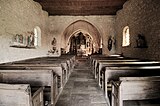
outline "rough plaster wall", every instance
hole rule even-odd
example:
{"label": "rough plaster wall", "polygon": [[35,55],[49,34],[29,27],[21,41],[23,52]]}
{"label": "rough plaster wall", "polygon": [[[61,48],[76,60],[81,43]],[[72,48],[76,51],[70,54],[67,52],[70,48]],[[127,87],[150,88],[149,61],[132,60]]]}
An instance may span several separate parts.
{"label": "rough plaster wall", "polygon": [[[44,12],[39,4],[35,2],[32,0],[0,0],[0,43],[0,49],[1,47],[0,54],[0,63],[11,61],[21,60],[24,59],[29,58],[42,56],[47,54],[48,46],[46,42],[46,36],[48,31],[47,27],[48,13]],[[17,34],[24,34],[28,31],[33,31],[33,29],[37,26],[39,26],[41,30],[41,47],[39,47],[36,49],[32,49],[16,48],[10,47],[10,44],[12,40],[12,37]]]}
{"label": "rough plaster wall", "polygon": [[103,54],[108,54],[116,52],[114,50],[114,48],[110,53],[107,48],[107,44],[108,36],[113,36],[115,35],[114,31],[115,32],[114,28],[115,26],[114,27],[115,20],[115,16],[51,16],[49,17],[50,27],[50,37],[48,37],[50,41],[53,37],[56,37],[58,40],[58,48],[65,47],[65,39],[63,37],[63,33],[68,26],[72,23],[78,20],[84,20],[90,23],[96,27],[103,39]]}
{"label": "rough plaster wall", "polygon": [[[145,59],[160,60],[160,0],[129,0],[129,1],[125,3],[123,9],[119,11],[118,11],[116,19],[117,44],[116,51],[117,49],[117,53],[122,53],[126,56],[131,57],[141,58]],[[131,45],[128,47],[121,47],[122,43],[122,32],[124,27],[126,26],[128,25],[130,29],[130,33]],[[148,48],[136,48],[135,49],[136,45],[137,34],[143,34],[145,37],[147,42]]]}

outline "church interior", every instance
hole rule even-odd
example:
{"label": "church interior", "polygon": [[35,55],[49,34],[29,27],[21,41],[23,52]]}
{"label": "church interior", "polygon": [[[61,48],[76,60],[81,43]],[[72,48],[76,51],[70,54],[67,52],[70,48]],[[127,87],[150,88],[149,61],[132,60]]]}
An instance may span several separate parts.
{"label": "church interior", "polygon": [[0,106],[160,106],[160,33],[160,0],[0,0],[0,55]]}

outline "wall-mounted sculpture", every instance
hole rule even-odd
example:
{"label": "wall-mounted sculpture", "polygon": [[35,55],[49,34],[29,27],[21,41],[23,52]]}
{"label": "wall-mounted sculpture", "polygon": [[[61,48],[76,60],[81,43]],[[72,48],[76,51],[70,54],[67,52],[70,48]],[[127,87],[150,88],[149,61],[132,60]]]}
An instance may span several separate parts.
{"label": "wall-mounted sculpture", "polygon": [[58,51],[56,45],[57,47],[57,41],[55,37],[54,37],[52,41],[51,42],[52,48],[47,52],[49,53],[53,53],[51,54],[57,53],[58,55]]}
{"label": "wall-mounted sculpture", "polygon": [[56,37],[55,39],[54,37],[51,43],[52,46],[55,47],[56,47],[57,43]]}
{"label": "wall-mounted sculpture", "polygon": [[139,48],[147,48],[147,43],[144,35],[138,34],[137,36],[136,43],[136,47]]}
{"label": "wall-mounted sculpture", "polygon": [[24,48],[35,48],[34,43],[34,41],[35,37],[33,32],[31,31],[26,32],[28,33],[22,34],[16,34],[14,35],[11,43],[11,47]]}
{"label": "wall-mounted sculpture", "polygon": [[28,32],[29,34],[27,38],[27,46],[29,47],[33,47],[34,45],[34,33],[32,32]]}
{"label": "wall-mounted sculpture", "polygon": [[22,43],[23,43],[23,39],[24,39],[22,34],[15,34],[17,35],[13,36],[13,42]]}
{"label": "wall-mounted sculpture", "polygon": [[112,41],[111,35],[108,40],[108,50],[111,51],[112,47],[113,39]]}

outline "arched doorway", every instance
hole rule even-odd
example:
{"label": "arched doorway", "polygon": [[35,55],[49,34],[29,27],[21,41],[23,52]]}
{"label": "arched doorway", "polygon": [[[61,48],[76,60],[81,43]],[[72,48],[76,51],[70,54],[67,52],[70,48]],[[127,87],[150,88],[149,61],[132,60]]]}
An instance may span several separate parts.
{"label": "arched doorway", "polygon": [[85,55],[87,56],[93,53],[99,53],[101,46],[101,37],[99,32],[95,26],[88,22],[83,20],[79,20],[77,21],[76,21],[70,24],[65,30],[63,34],[64,34],[63,39],[62,37],[62,41],[66,42],[65,43],[64,48],[61,48],[67,53],[81,55]]}

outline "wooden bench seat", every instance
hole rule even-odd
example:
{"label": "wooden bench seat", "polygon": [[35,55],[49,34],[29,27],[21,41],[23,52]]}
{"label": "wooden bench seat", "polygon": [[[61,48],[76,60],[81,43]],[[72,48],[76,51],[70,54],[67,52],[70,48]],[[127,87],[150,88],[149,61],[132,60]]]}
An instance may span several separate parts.
{"label": "wooden bench seat", "polygon": [[15,62],[9,63],[10,65],[15,64],[25,65],[26,64],[33,64],[40,65],[44,64],[45,65],[49,64],[50,67],[53,63],[53,66],[57,66],[55,65],[60,66],[61,66],[63,71],[63,74],[66,79],[66,81],[69,77],[71,73],[68,63],[65,61],[53,60],[55,61],[47,60],[43,60],[45,59],[41,60],[37,60],[23,61],[16,62],[14,63]]}
{"label": "wooden bench seat", "polygon": [[112,106],[123,106],[123,102],[127,100],[146,100],[159,99],[160,101],[160,76],[156,77],[120,77],[118,82],[114,82],[113,80],[112,85]]}
{"label": "wooden bench seat", "polygon": [[[124,58],[125,57],[110,57],[106,56],[103,56],[99,57],[95,57],[90,60],[91,62],[90,63],[93,70],[95,69],[96,65],[98,60],[114,60],[125,59]],[[128,58],[125,58],[126,59],[128,59]],[[130,57],[129,60],[130,59],[131,59]]]}
{"label": "wooden bench seat", "polygon": [[[58,92],[57,77],[57,76],[52,70],[46,69],[39,69],[41,70],[35,69],[27,69],[23,70],[19,69],[13,69],[9,70],[0,70],[0,80],[1,78],[0,82],[2,83],[19,84],[30,84],[30,86],[37,87],[45,87],[44,92],[45,97],[46,101],[51,101],[49,102],[53,105],[55,105],[56,102],[59,96],[60,92]],[[46,88],[49,88],[49,92],[48,91],[46,93]],[[49,95],[47,94],[49,93]]]}
{"label": "wooden bench seat", "polygon": [[46,64],[48,63],[43,64],[41,63],[42,64],[31,62],[29,63],[22,63],[10,64],[0,65],[0,69],[6,69],[4,70],[11,69],[9,70],[14,69],[32,69],[30,68],[35,69],[50,69],[54,71],[58,76],[60,80],[60,81],[59,85],[61,89],[62,89],[65,84],[67,81],[67,76],[65,71],[62,67],[61,64],[55,64],[57,63],[52,64],[54,63],[50,64]]}
{"label": "wooden bench seat", "polygon": [[95,75],[97,79],[99,86],[102,86],[101,83],[102,85],[101,81],[103,80],[99,79],[104,77],[102,77],[103,73],[102,71],[104,70],[101,70],[105,67],[122,67],[126,66],[130,67],[143,66],[160,66],[160,62],[158,61],[116,61],[118,62],[110,61],[99,61],[99,63],[96,69]]}
{"label": "wooden bench seat", "polygon": [[67,71],[68,75],[68,78],[73,70],[75,63],[75,56],[71,55],[73,56],[68,55],[70,56],[53,57],[42,57],[36,58],[25,60],[14,62],[13,62],[9,64],[22,63],[28,63],[32,62],[41,64],[44,63],[53,64],[51,63],[58,64],[56,63],[62,64],[62,68],[63,68]]}
{"label": "wooden bench seat", "polygon": [[99,61],[116,61],[114,62],[119,61],[143,61],[135,58],[119,57],[111,57],[107,56],[105,57],[97,57],[92,59],[91,67],[93,71],[93,74],[95,74],[94,71],[96,68]]}
{"label": "wooden bench seat", "polygon": [[103,87],[104,89],[106,98],[108,98],[107,85],[111,83],[110,82],[111,80],[116,81],[120,80],[119,79],[119,77],[141,77],[158,76],[160,75],[159,70],[160,70],[160,66],[143,66],[129,67],[125,66],[127,67],[105,67],[105,71],[104,72],[105,78],[103,82],[104,84],[103,83],[104,87]]}
{"label": "wooden bench seat", "polygon": [[[51,70],[56,73],[57,78],[56,81],[56,83],[59,83],[54,86],[57,86],[57,90],[56,93],[57,93],[55,98],[51,99],[51,104],[55,104],[56,100],[54,100],[58,98],[57,96],[59,95],[68,79],[70,74],[71,74],[71,71],[74,66],[75,58],[76,57],[72,55],[64,55],[66,56],[56,57],[41,57],[35,58],[19,61],[11,62],[3,64],[0,64],[0,70],[12,71],[16,70],[20,71],[25,70],[25,71],[32,70]],[[41,73],[40,71],[39,73]],[[48,88],[47,86],[46,88]],[[46,92],[46,89],[45,90]]]}
{"label": "wooden bench seat", "polygon": [[46,56],[48,57],[41,57],[24,60],[20,61],[17,62],[23,62],[26,61],[24,62],[29,61],[66,61],[71,71],[72,69],[73,68],[75,64],[74,65],[75,61],[75,56],[73,55],[63,55],[59,57]]}
{"label": "wooden bench seat", "polygon": [[58,63],[58,65],[54,64],[55,65],[50,64],[52,65],[48,64],[13,64],[11,65],[0,65],[0,70],[30,70],[28,69],[32,70],[30,69],[37,70],[51,70],[55,73],[57,74],[58,80],[58,85],[59,91],[63,91],[62,90],[64,86],[67,81],[66,82],[66,78],[63,73],[64,73],[63,69],[62,68]]}
{"label": "wooden bench seat", "polygon": [[142,60],[132,59],[114,59],[108,60],[110,59],[106,60],[97,60],[95,61],[94,70],[93,69],[94,73],[96,79],[98,76],[97,75],[99,70],[101,70],[101,66],[104,62],[104,64],[107,63],[111,63],[109,64],[114,63],[112,64],[117,63],[119,63],[124,62],[122,63],[129,62],[137,62]]}
{"label": "wooden bench seat", "polygon": [[32,91],[32,86],[31,88],[29,84],[8,84],[0,83],[0,105],[3,106],[44,106],[43,95],[43,87],[41,87],[37,90],[36,91]]}
{"label": "wooden bench seat", "polygon": [[[67,59],[62,60],[62,58],[54,57],[42,57],[31,59],[25,60],[14,62],[7,63],[0,65],[0,69],[7,69],[6,66],[10,66],[11,68],[9,69],[14,68],[17,66],[18,67],[24,68],[23,67],[25,68],[36,67],[44,67],[42,68],[46,67],[47,69],[47,67],[51,69],[51,68],[60,76],[61,84],[60,83],[61,88],[64,86],[68,79],[71,73],[71,68],[73,68],[73,64],[72,62],[74,62],[75,56],[67,56],[66,55]],[[67,61],[71,63],[70,64],[72,63],[72,65],[68,65],[66,60],[68,59],[68,58],[74,61],[70,62],[71,61]],[[15,67],[11,67],[11,66],[15,66]],[[72,58],[69,58],[70,57]],[[72,67],[69,67],[70,66]]]}

